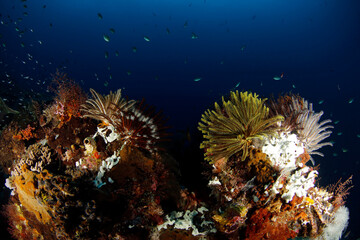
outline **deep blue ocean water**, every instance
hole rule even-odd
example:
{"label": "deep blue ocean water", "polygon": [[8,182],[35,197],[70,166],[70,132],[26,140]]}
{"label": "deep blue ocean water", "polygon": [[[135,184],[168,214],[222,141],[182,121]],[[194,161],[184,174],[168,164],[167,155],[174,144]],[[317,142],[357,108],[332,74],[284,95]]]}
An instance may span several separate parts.
{"label": "deep blue ocean water", "polygon": [[[173,132],[180,133],[190,130],[194,136],[202,113],[232,89],[256,92],[262,97],[289,92],[297,93],[314,104],[315,111],[324,111],[324,119],[330,118],[336,123],[330,140],[335,142],[334,146],[321,149],[325,157],[315,157],[316,164],[320,164],[320,183],[326,185],[353,175],[353,188],[347,202],[350,211],[349,240],[360,237],[359,223],[360,219],[360,156],[359,152],[360,132],[360,1],[356,0],[186,0],[51,0],[0,0],[0,95],[8,105],[15,109],[21,108],[30,97],[38,96],[45,98],[50,95],[48,87],[51,82],[51,75],[58,69],[66,73],[88,91],[90,87],[104,94],[122,87],[124,95],[137,100],[145,98],[148,103],[163,111]],[[284,74],[278,82],[273,78]]]}

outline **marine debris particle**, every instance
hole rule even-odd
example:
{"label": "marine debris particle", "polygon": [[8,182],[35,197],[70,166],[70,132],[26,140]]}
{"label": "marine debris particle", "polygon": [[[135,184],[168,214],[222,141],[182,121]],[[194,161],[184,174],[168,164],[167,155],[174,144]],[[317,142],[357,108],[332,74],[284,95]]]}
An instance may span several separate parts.
{"label": "marine debris particle", "polygon": [[150,41],[150,38],[146,36],[144,36],[144,40],[148,42]]}
{"label": "marine debris particle", "polygon": [[194,81],[197,82],[201,80],[203,78],[199,77],[198,78],[194,78],[193,82]]}

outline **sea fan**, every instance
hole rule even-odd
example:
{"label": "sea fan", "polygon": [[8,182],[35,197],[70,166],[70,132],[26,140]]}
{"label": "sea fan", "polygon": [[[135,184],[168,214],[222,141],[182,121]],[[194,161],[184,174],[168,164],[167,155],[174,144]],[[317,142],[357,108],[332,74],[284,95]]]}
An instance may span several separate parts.
{"label": "sea fan", "polygon": [[269,109],[264,105],[265,99],[259,99],[257,94],[235,91],[237,92],[230,92],[230,101],[225,101],[223,97],[222,100],[223,106],[221,107],[215,102],[215,110],[207,110],[202,116],[202,118],[198,128],[204,135],[205,141],[201,144],[201,148],[206,148],[205,158],[211,162],[214,162],[223,157],[227,159],[236,153],[242,151],[242,155],[241,160],[244,160],[248,154],[248,149],[253,139],[274,133],[274,126],[276,126],[278,122],[283,120],[283,117],[279,115],[269,118]]}

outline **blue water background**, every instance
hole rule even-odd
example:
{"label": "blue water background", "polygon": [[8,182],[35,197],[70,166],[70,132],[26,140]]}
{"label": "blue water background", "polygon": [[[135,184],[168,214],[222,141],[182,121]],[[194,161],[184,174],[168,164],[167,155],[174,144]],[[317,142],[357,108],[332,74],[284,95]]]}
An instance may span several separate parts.
{"label": "blue water background", "polygon": [[[298,93],[313,104],[316,111],[324,111],[324,119],[329,118],[337,122],[330,140],[335,142],[334,146],[321,149],[325,157],[315,157],[316,163],[320,165],[320,184],[334,183],[341,177],[345,179],[354,174],[353,188],[347,202],[350,210],[349,240],[359,237],[360,208],[358,202],[360,198],[359,186],[360,160],[358,149],[360,141],[360,0],[281,0],[277,1],[253,0],[151,0],[85,0],[36,0],[23,2],[19,0],[0,0],[0,23],[0,95],[14,109],[21,108],[25,101],[36,93],[47,94],[51,76],[58,69],[67,73],[87,91],[90,87],[104,94],[123,87],[123,94],[132,99],[142,99],[162,110],[174,132],[189,129],[196,132],[196,126],[203,112],[231,90],[242,90],[255,92],[263,97],[288,92]],[[104,39],[104,33],[111,39],[108,43]],[[272,79],[283,74],[279,82]]]}

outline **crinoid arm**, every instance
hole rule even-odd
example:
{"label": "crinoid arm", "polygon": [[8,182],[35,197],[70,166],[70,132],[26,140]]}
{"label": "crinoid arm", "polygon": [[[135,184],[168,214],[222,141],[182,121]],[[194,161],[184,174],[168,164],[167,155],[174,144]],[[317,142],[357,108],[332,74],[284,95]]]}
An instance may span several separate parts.
{"label": "crinoid arm", "polygon": [[120,105],[112,105],[113,110],[114,114],[114,118],[112,122],[116,130],[120,135],[120,139],[124,142],[129,145],[137,148],[144,149],[150,152],[156,151],[158,150],[157,145],[163,138],[166,134],[165,133],[164,121],[161,112],[156,112],[153,107],[147,105],[144,100],[134,105],[132,108],[127,111],[120,111]]}
{"label": "crinoid arm", "polygon": [[206,149],[205,158],[211,162],[213,162],[223,157],[227,158],[227,159],[236,153],[241,152],[241,160],[245,159],[248,153],[248,149],[253,139],[268,135],[273,134],[278,122],[283,120],[283,117],[279,115],[268,118],[269,110],[264,104],[267,99],[260,99],[257,94],[235,91],[237,92],[230,92],[230,98],[227,102],[223,96],[222,101],[222,106],[215,102],[215,110],[207,110],[202,116],[202,118],[198,128],[204,135],[205,139],[200,147]]}
{"label": "crinoid arm", "polygon": [[83,117],[87,117],[92,118],[109,124],[109,120],[113,119],[114,113],[113,109],[113,105],[117,106],[117,111],[127,111],[132,108],[136,101],[132,100],[128,101],[121,97],[121,89],[118,89],[114,94],[111,90],[108,95],[104,96],[98,93],[93,89],[89,89],[93,97],[92,99],[88,99],[82,107],[81,111],[83,112]]}

